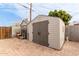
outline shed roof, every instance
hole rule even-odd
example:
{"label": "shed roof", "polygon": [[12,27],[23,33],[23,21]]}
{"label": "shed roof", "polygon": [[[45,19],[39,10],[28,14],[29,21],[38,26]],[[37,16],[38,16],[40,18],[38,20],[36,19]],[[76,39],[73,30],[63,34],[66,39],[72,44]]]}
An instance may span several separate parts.
{"label": "shed roof", "polygon": [[[39,15],[35,17],[35,18],[26,24],[28,25],[32,22],[36,20],[37,17],[41,16],[48,17],[52,17],[53,18],[52,16],[44,15]],[[61,19],[59,17],[53,17],[55,18]],[[62,19],[61,21],[63,22]]]}

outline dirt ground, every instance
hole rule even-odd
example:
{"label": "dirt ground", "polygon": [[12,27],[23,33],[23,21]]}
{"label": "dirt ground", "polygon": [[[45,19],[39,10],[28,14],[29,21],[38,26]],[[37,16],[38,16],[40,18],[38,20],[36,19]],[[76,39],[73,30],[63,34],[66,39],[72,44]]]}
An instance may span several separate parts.
{"label": "dirt ground", "polygon": [[70,56],[74,55],[75,56],[79,56],[79,42],[74,42],[70,41],[65,43],[62,50],[60,51],[50,48],[36,44],[27,40],[23,40],[15,38],[10,38],[12,39],[4,39],[0,40],[0,55],[3,56],[7,56],[5,55],[10,56],[58,56],[56,55],[61,56],[59,55],[64,56],[62,55],[66,56]]}

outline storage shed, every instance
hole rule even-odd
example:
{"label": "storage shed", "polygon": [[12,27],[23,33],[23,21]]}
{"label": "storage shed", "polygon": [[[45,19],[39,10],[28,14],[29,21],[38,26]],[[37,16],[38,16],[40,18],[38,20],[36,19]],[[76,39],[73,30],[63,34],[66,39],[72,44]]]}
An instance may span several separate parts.
{"label": "storage shed", "polygon": [[65,27],[64,23],[60,18],[47,16],[45,15],[40,15],[38,16],[33,20],[29,23],[28,22],[27,29],[27,37],[29,40],[41,45],[47,46],[53,48],[57,49],[61,49],[62,45],[63,46],[65,38]]}

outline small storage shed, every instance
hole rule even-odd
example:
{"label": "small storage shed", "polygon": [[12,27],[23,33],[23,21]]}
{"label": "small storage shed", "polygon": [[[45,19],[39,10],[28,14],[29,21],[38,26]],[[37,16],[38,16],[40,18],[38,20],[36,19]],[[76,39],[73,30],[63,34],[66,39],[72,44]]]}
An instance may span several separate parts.
{"label": "small storage shed", "polygon": [[41,45],[47,46],[53,48],[57,49],[61,49],[61,48],[63,45],[65,38],[65,27],[64,23],[60,18],[47,16],[45,15],[40,15],[38,16],[33,20],[29,23],[28,22],[27,29],[27,36],[29,40]]}

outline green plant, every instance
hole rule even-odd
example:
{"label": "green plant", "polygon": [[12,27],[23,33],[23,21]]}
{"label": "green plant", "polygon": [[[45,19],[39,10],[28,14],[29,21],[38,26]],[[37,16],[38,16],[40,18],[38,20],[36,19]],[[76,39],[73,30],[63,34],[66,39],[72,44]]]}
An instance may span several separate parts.
{"label": "green plant", "polygon": [[55,17],[59,17],[60,18],[64,21],[65,25],[66,25],[70,24],[68,22],[71,20],[72,16],[70,14],[63,10],[53,10],[55,11],[50,11],[48,15],[51,16]]}

